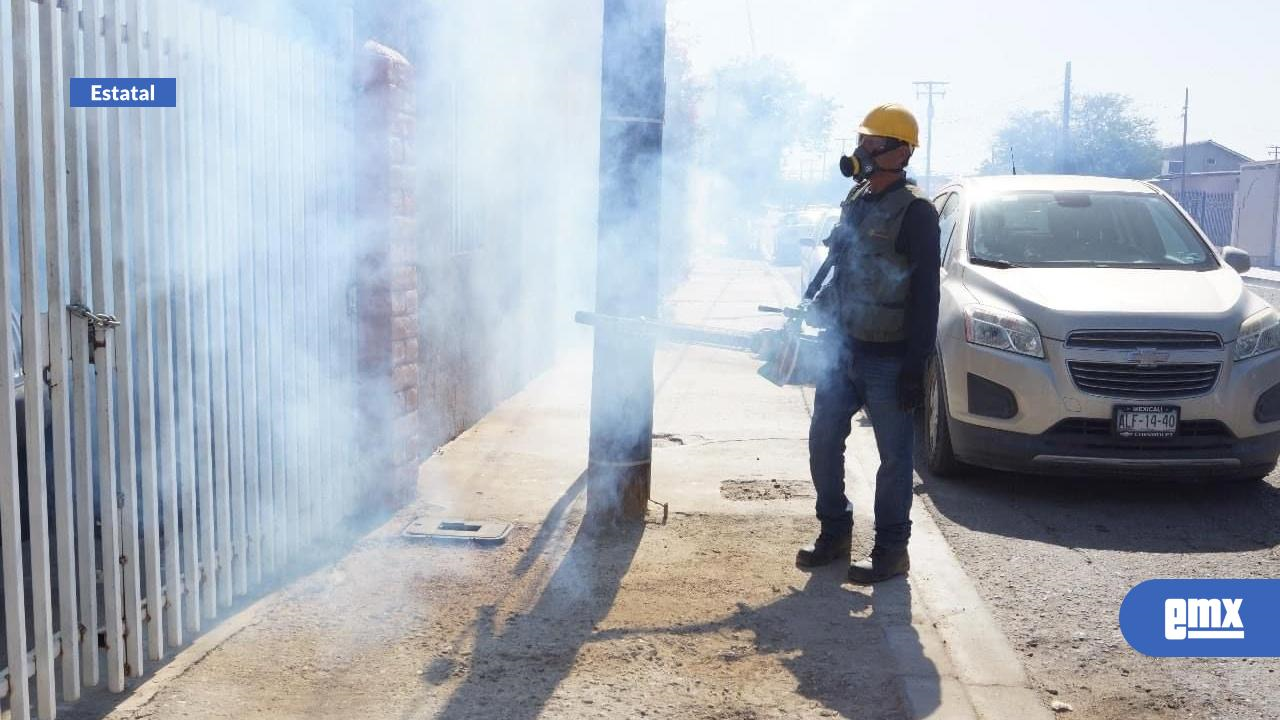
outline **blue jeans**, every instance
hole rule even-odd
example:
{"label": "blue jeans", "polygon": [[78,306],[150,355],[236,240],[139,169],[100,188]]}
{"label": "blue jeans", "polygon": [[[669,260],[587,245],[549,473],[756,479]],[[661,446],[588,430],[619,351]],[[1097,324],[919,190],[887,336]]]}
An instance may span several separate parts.
{"label": "blue jeans", "polygon": [[843,343],[831,342],[830,362],[817,383],[814,408],[809,435],[810,469],[817,496],[816,511],[823,533],[848,534],[852,528],[852,506],[845,494],[845,442],[851,430],[851,418],[861,409],[866,408],[872,425],[880,459],[875,491],[875,543],[890,549],[904,548],[908,542],[911,524],[909,516],[913,495],[913,414],[900,408],[898,392],[898,379],[902,361],[899,357],[862,354],[856,357]]}

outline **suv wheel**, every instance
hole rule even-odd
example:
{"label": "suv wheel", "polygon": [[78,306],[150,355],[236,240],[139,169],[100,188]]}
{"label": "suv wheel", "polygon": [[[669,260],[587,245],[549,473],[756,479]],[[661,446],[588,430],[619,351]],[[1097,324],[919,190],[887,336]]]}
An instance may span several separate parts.
{"label": "suv wheel", "polygon": [[941,365],[936,355],[930,360],[926,375],[926,390],[924,402],[923,447],[925,463],[931,473],[937,476],[944,477],[956,474],[963,465],[955,458],[949,432],[949,414]]}

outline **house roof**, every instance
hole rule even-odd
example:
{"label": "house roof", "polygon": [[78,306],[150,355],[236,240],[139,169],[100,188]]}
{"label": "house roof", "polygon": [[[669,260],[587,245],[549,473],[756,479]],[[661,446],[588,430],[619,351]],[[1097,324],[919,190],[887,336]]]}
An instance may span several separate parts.
{"label": "house roof", "polygon": [[[1204,145],[1213,146],[1240,159],[1243,162],[1252,162],[1252,158],[1229,148],[1211,139],[1187,143],[1187,148]],[[1165,152],[1180,150],[1182,145],[1179,144],[1175,145],[1169,145],[1164,148]]]}

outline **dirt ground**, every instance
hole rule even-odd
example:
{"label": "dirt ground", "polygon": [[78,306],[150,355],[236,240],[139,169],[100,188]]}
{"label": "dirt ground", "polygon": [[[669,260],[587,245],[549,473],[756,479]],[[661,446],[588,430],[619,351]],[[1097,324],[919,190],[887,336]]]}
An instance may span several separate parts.
{"label": "dirt ground", "polygon": [[801,518],[674,514],[669,523],[598,537],[580,527],[579,497],[542,525],[520,524],[502,547],[432,544],[403,540],[389,530],[368,538],[338,565],[293,585],[263,614],[271,619],[230,639],[131,718],[223,717],[228,718],[605,718],[628,717],[731,719],[833,717],[902,718],[892,667],[885,666],[884,626],[910,605],[906,582],[889,583],[873,592],[842,585],[842,567],[806,576],[775,556],[778,538],[802,541],[811,530]]}

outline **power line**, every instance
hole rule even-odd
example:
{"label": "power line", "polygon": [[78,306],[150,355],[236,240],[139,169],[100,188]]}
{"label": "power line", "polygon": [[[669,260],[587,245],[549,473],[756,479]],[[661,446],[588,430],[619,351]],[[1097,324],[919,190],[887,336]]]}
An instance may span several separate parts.
{"label": "power line", "polygon": [[1280,160],[1280,145],[1270,145],[1268,148],[1268,152],[1272,160]]}
{"label": "power line", "polygon": [[924,96],[928,98],[926,148],[926,191],[930,191],[933,181],[931,163],[932,139],[932,129],[934,117],[934,97],[944,98],[946,93],[945,88],[949,82],[933,81],[916,81],[912,84],[916,86],[917,98]]}

